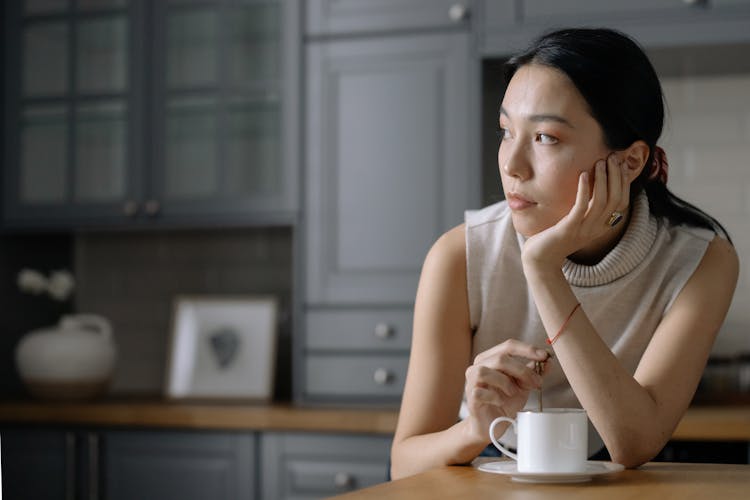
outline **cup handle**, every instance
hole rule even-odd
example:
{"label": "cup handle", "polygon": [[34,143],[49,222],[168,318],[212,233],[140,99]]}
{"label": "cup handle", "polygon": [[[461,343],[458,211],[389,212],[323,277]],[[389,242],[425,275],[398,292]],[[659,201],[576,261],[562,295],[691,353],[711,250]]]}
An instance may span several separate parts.
{"label": "cup handle", "polygon": [[507,417],[498,417],[492,421],[490,426],[489,431],[490,438],[494,446],[500,450],[504,454],[510,458],[517,461],[518,459],[517,455],[506,448],[502,445],[495,439],[494,432],[496,425],[502,422],[509,422],[512,426],[514,431],[517,435],[517,425],[515,420]]}

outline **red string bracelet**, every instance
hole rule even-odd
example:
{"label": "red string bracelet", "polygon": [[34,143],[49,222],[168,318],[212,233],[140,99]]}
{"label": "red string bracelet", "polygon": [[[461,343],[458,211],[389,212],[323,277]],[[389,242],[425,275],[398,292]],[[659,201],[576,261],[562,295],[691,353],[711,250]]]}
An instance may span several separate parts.
{"label": "red string bracelet", "polygon": [[557,333],[554,337],[550,339],[546,339],[546,343],[551,346],[558,338],[562,334],[572,317],[576,311],[581,305],[580,303],[577,303]]}

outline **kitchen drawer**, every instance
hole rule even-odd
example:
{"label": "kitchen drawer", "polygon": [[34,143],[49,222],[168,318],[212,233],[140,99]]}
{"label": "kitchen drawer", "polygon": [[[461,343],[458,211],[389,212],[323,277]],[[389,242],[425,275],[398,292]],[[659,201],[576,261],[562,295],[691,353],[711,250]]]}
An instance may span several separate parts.
{"label": "kitchen drawer", "polygon": [[391,437],[285,433],[266,433],[262,436],[261,451],[263,459],[262,470],[262,498],[275,499],[308,498],[324,498],[381,483],[386,481]]}
{"label": "kitchen drawer", "polygon": [[309,35],[345,34],[399,30],[467,26],[470,13],[471,0],[307,0],[306,5],[305,32]]}
{"label": "kitchen drawer", "polygon": [[595,19],[607,22],[612,20],[629,18],[639,20],[656,16],[669,20],[673,20],[677,17],[693,17],[705,15],[706,9],[699,5],[693,6],[684,1],[676,0],[635,0],[611,2],[603,2],[599,0],[528,0],[523,3],[523,19],[525,23],[545,22],[563,19]]}
{"label": "kitchen drawer", "polygon": [[304,382],[306,395],[310,396],[363,398],[376,397],[400,398],[403,390],[408,363],[408,354],[379,356],[359,355],[336,356],[308,354],[305,363],[305,378]]}
{"label": "kitchen drawer", "polygon": [[411,309],[405,310],[389,309],[387,310],[363,310],[359,311],[341,310],[307,311],[306,316],[306,348],[314,350],[408,350],[410,346],[413,314]]}

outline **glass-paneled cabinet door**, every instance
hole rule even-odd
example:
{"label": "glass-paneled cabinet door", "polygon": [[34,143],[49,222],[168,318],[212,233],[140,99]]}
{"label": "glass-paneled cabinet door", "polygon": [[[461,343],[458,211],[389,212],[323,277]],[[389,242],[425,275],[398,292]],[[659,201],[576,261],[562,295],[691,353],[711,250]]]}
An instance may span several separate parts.
{"label": "glass-paneled cabinet door", "polygon": [[[76,4],[81,13],[76,19],[75,65],[74,150],[72,202],[76,205],[100,206],[103,211],[107,205],[116,212],[125,208],[130,201],[135,202],[134,194],[131,188],[135,166],[131,163],[134,159],[130,152],[129,104],[130,100],[129,70],[130,52],[129,32],[130,22],[126,11],[117,8],[124,2],[113,0],[95,2],[79,0]],[[105,10],[104,5],[111,5],[115,10]]]}
{"label": "glass-paneled cabinet door", "polygon": [[9,161],[6,171],[6,221],[47,225],[72,222],[85,218],[121,216],[123,206],[133,195],[135,188],[132,177],[132,137],[131,30],[132,9],[128,0],[27,0],[11,2],[6,11],[7,45],[19,49],[7,61],[6,81],[8,86],[7,108],[11,124],[16,123],[6,140]]}
{"label": "glass-paneled cabinet door", "polygon": [[204,215],[225,214],[248,216],[271,211],[291,211],[296,203],[296,181],[291,174],[292,157],[285,154],[284,112],[294,104],[284,100],[294,76],[288,74],[288,58],[293,56],[287,45],[291,5],[299,3],[280,0],[216,0],[212,2],[181,0],[167,0],[157,9],[156,72],[155,100],[157,133],[153,189],[165,215],[184,215],[198,211]]}

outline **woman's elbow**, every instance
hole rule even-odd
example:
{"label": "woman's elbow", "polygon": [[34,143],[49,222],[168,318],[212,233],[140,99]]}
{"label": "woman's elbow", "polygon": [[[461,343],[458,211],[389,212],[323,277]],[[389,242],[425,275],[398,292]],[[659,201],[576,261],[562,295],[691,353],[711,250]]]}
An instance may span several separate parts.
{"label": "woman's elbow", "polygon": [[659,452],[663,445],[657,446],[653,445],[647,446],[640,446],[636,443],[625,443],[608,448],[612,462],[620,464],[629,469],[636,468],[652,460]]}
{"label": "woman's elbow", "polygon": [[392,480],[400,479],[411,474],[404,465],[402,457],[402,451],[400,448],[400,444],[394,440],[390,454],[389,475],[389,479]]}

